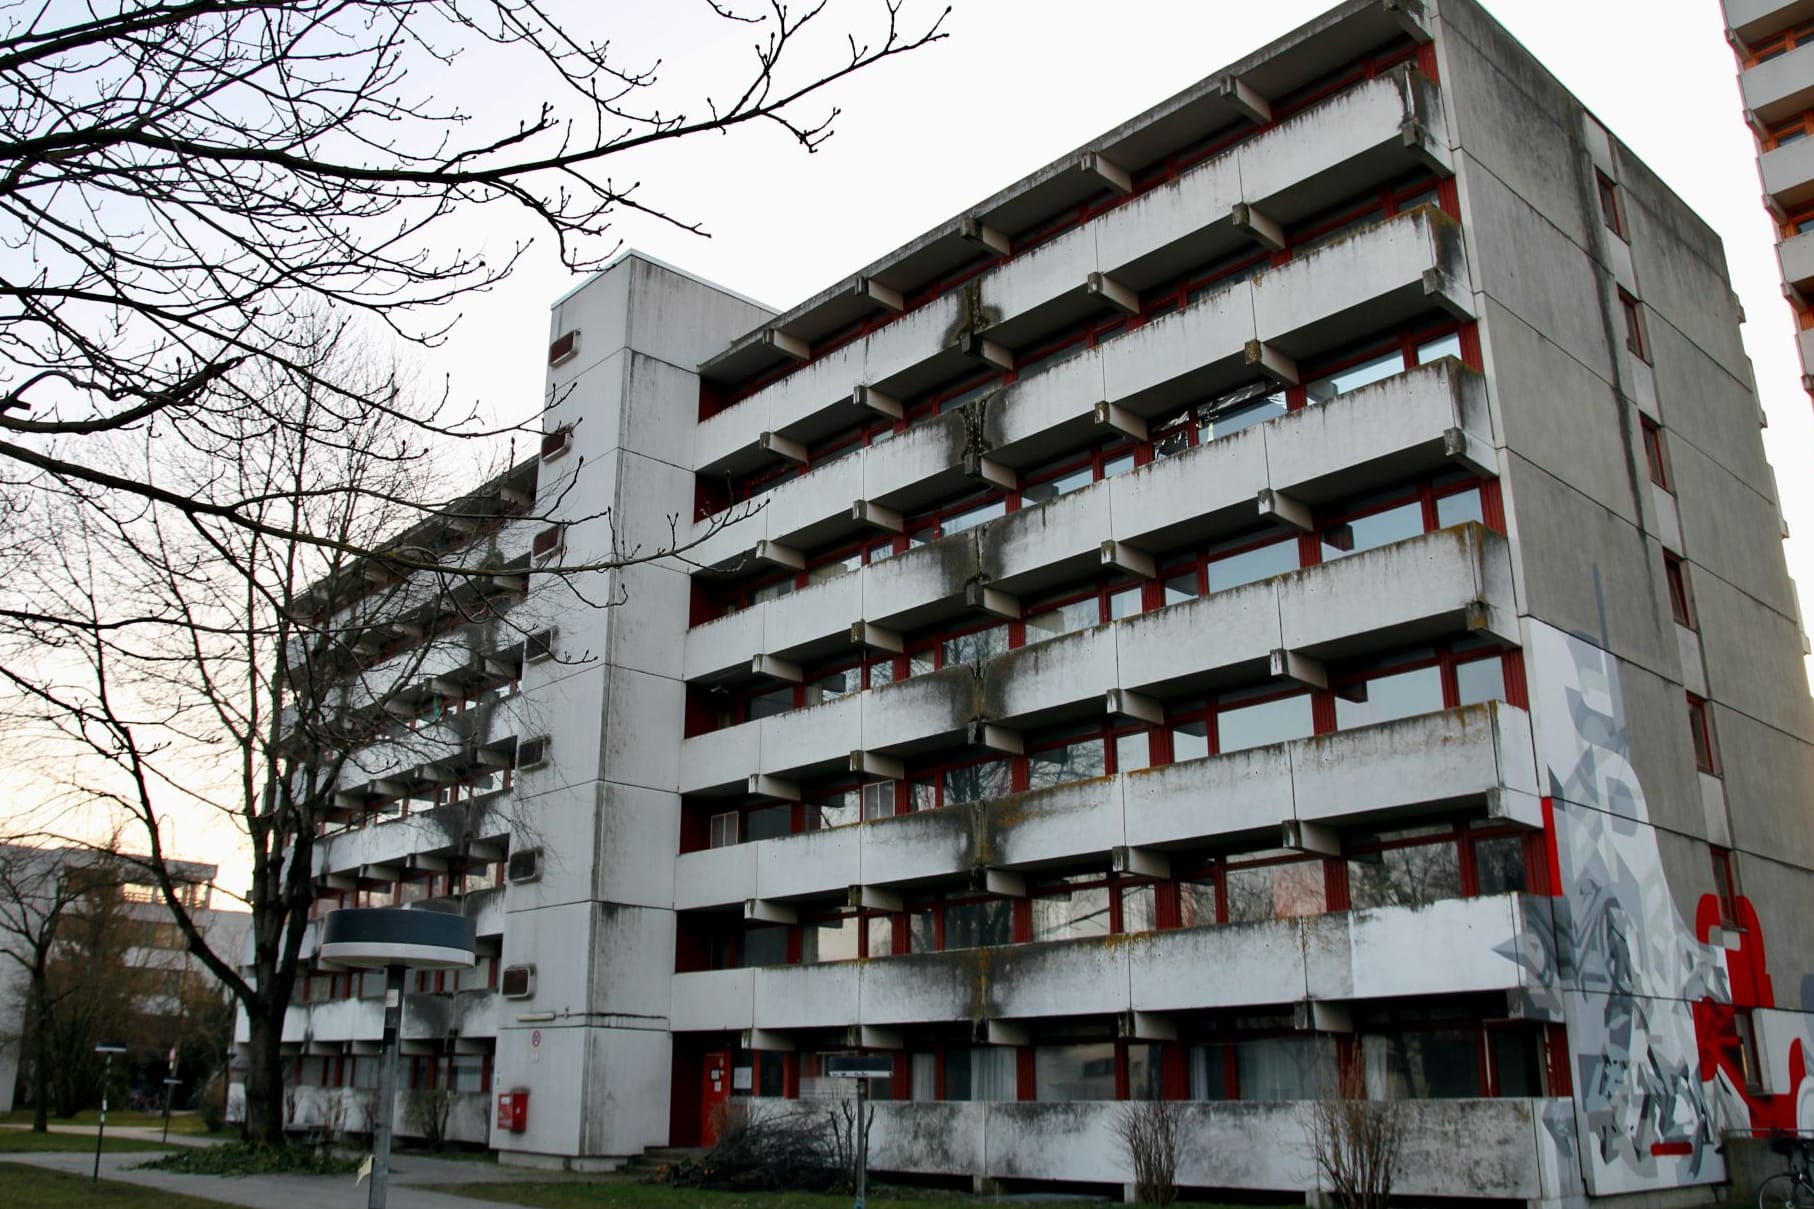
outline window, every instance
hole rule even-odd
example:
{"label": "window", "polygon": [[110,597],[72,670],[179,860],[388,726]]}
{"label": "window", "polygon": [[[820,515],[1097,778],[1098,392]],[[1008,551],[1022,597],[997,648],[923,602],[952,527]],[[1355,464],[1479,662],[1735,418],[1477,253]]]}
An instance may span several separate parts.
{"label": "window", "polygon": [[1706,700],[1693,694],[1687,694],[1687,701],[1690,731],[1697,768],[1703,772],[1719,775],[1718,751],[1712,723],[1710,706]]}
{"label": "window", "polygon": [[1664,451],[1663,436],[1659,426],[1647,417],[1641,417],[1640,421],[1647,471],[1651,482],[1667,490],[1672,490]]}
{"label": "window", "polygon": [[[943,1052],[943,1086],[941,1098],[948,1101],[1012,1101],[1017,1099],[1017,1055],[1014,1049],[1002,1046],[966,1047],[946,1047]],[[917,1078],[914,1090],[917,1098],[920,1090]]]}
{"label": "window", "polygon": [[1720,923],[1723,928],[1732,929],[1739,927],[1737,903],[1739,894],[1737,877],[1731,850],[1717,846],[1710,846],[1711,860],[1715,890],[1720,916]]}
{"label": "window", "polygon": [[709,847],[714,848],[727,847],[739,843],[741,815],[735,811],[714,814],[710,820]]}
{"label": "window", "polygon": [[1618,189],[1613,180],[1603,173],[1596,172],[1597,189],[1602,218],[1605,227],[1622,240],[1627,240],[1627,236],[1621,211]]}
{"label": "window", "polygon": [[1636,298],[1621,288],[1617,293],[1625,328],[1627,348],[1642,360],[1649,361],[1640,303]]}
{"label": "window", "polygon": [[1094,1100],[1112,1100],[1117,1098],[1115,1044],[1112,1040],[1068,1045],[1042,1045],[1035,1049],[1035,1098],[1040,1102]]}
{"label": "window", "polygon": [[1338,1068],[1336,1039],[1327,1035],[1287,1035],[1279,1036],[1248,1036],[1193,1045],[1189,1051],[1190,1097],[1196,1100],[1294,1101],[1324,1098],[1335,1088]]}
{"label": "window", "polygon": [[1808,137],[1814,117],[1814,113],[1804,112],[1770,127],[1762,140],[1765,151],[1789,145],[1800,141]]}
{"label": "window", "polygon": [[1694,613],[1688,588],[1685,565],[1682,559],[1666,552],[1664,556],[1664,567],[1672,617],[1677,624],[1691,628],[1695,627]]}

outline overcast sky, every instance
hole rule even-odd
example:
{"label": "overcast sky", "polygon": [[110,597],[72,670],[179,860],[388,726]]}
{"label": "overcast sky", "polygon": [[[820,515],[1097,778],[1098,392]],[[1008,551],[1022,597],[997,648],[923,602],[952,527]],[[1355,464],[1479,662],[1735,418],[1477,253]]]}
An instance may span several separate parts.
{"label": "overcast sky", "polygon": [[[1114,0],[956,0],[947,40],[839,87],[837,133],[818,154],[807,156],[778,129],[753,129],[682,145],[633,166],[649,199],[704,227],[707,239],[631,215],[617,229],[626,244],[783,310],[1008,184],[1329,8],[1327,0]],[[1733,55],[1726,44],[1717,0],[1488,0],[1488,7],[1543,63],[1720,233],[1748,319],[1744,334],[1771,425],[1765,434],[1796,540],[1788,544],[1792,575],[1814,591],[1814,478],[1803,470],[1814,444],[1814,407],[1800,387],[1791,313],[1781,296],[1770,221],[1761,205],[1754,144],[1742,120]],[[502,287],[469,303],[446,348],[425,358],[422,369],[503,419],[530,416],[540,400],[549,305],[577,283],[541,248]],[[669,0],[661,4],[601,4],[626,51],[664,56],[669,84],[681,88],[718,70],[748,37],[699,20],[705,0]],[[222,862],[228,886],[244,881],[227,835],[197,818],[181,822],[172,837],[183,854]],[[479,92],[457,67],[445,79],[462,104],[494,117],[535,102],[493,79]],[[504,248],[525,232],[502,225],[470,228],[467,235]],[[833,0],[826,19],[879,8],[880,0]],[[925,0],[908,0],[908,18],[937,13]]]}

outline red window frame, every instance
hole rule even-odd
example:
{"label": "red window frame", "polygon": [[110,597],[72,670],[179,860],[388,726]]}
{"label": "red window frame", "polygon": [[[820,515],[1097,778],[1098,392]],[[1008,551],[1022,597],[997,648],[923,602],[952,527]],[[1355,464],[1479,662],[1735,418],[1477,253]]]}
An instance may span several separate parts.
{"label": "red window frame", "polygon": [[1625,226],[1618,186],[1606,173],[1596,170],[1596,190],[1604,226],[1622,241],[1629,242]]}
{"label": "red window frame", "polygon": [[1656,485],[1673,492],[1672,482],[1668,471],[1663,434],[1659,425],[1647,416],[1640,416],[1640,424],[1647,470],[1650,480]]}
{"label": "red window frame", "polygon": [[1787,144],[1799,141],[1814,133],[1814,110],[1808,110],[1773,124],[1767,128],[1760,141],[1764,150],[1768,151]]}
{"label": "red window frame", "polygon": [[1641,360],[1649,361],[1648,347],[1640,300],[1621,287],[1617,293],[1626,333],[1626,347]]}
{"label": "red window frame", "polygon": [[1678,624],[1691,629],[1696,628],[1696,623],[1692,597],[1689,590],[1685,564],[1682,559],[1666,551],[1663,556],[1665,576],[1673,620]]}
{"label": "red window frame", "polygon": [[1709,702],[1704,698],[1691,693],[1686,695],[1690,733],[1697,770],[1714,775],[1720,775],[1720,764],[1718,748]]}
{"label": "red window frame", "polygon": [[1761,39],[1745,47],[1737,53],[1743,67],[1748,68],[1777,57],[1814,40],[1814,21],[1797,25]]}

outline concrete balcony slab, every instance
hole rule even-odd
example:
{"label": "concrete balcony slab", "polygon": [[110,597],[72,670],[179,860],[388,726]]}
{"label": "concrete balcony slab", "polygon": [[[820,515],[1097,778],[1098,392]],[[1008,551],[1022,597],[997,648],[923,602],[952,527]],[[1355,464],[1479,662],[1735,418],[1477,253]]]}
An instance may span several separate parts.
{"label": "concrete balcony slab", "polygon": [[[1806,292],[1814,291],[1814,230],[1783,239],[1778,246],[1778,254],[1784,282],[1792,288]],[[1814,46],[1809,46],[1809,50],[1814,53]]]}
{"label": "concrete balcony slab", "polygon": [[743,1030],[753,1027],[754,986],[758,971],[753,969],[736,969],[674,974],[671,981],[670,1027],[674,1032]]}
{"label": "concrete balcony slab", "polygon": [[1397,326],[1436,307],[1461,316],[1471,313],[1469,277],[1460,224],[1432,207],[1425,206],[1346,235],[1261,276],[1252,286],[1256,337],[1291,358],[1304,358]]}
{"label": "concrete balcony slab", "polygon": [[764,844],[746,843],[686,853],[677,858],[674,877],[676,910],[685,910],[739,903],[758,896],[756,877],[759,851]]}
{"label": "concrete balcony slab", "polygon": [[859,982],[865,963],[853,960],[809,965],[771,967],[755,971],[753,1027],[763,1030],[841,1027],[860,1018]]}
{"label": "concrete balcony slab", "polygon": [[1795,209],[1814,197],[1814,139],[1803,139],[1793,143],[1762,152],[1759,162],[1765,191],[1783,211]]}
{"label": "concrete balcony slab", "polygon": [[991,586],[1007,592],[1023,594],[1072,583],[1091,576],[1100,565],[1100,544],[1110,536],[1110,481],[1101,481],[1034,507],[1022,509],[993,522],[978,532],[980,569]]}

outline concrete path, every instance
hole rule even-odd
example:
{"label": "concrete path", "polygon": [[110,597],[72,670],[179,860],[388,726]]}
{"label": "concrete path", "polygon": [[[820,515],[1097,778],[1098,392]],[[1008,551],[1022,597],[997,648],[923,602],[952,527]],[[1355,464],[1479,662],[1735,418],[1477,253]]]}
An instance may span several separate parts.
{"label": "concrete path", "polygon": [[[252,1209],[366,1209],[369,1193],[368,1184],[354,1184],[354,1176],[268,1175],[227,1177],[190,1175],[132,1169],[157,1156],[149,1152],[102,1154],[100,1177]],[[478,1201],[435,1190],[439,1186],[475,1183],[544,1182],[574,1177],[495,1166],[491,1164],[404,1154],[393,1159],[388,1209],[481,1209],[499,1202]],[[0,1154],[0,1162],[13,1162],[85,1176],[93,1172],[93,1153],[55,1152]]]}

